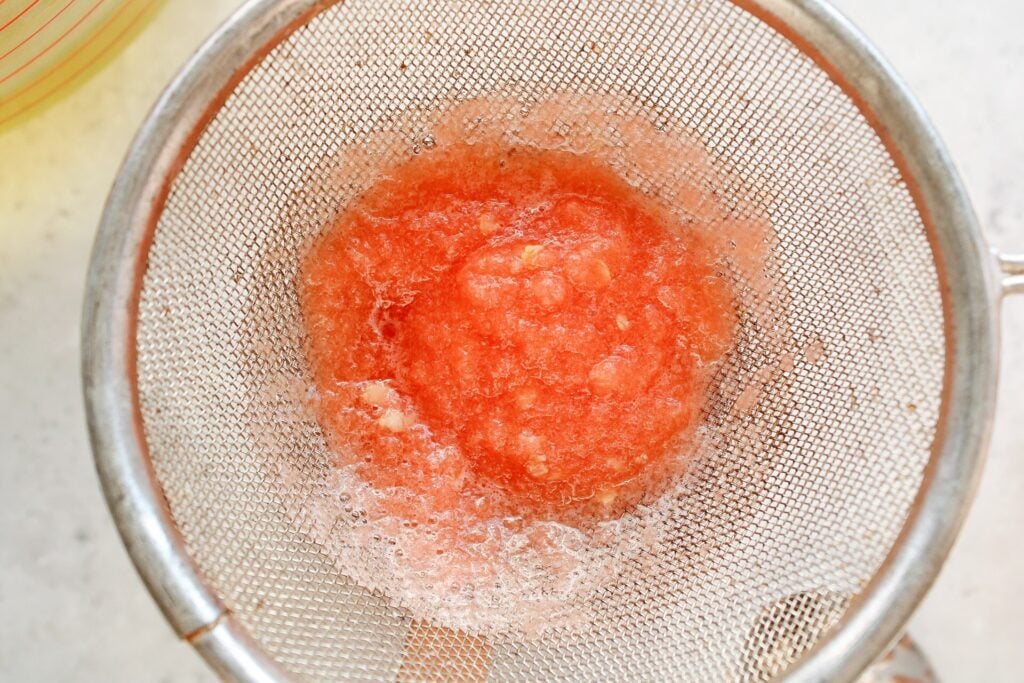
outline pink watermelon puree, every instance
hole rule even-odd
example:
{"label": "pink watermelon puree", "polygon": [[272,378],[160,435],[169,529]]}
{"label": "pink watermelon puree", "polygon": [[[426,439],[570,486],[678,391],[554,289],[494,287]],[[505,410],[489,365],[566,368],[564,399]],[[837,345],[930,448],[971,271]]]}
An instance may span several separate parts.
{"label": "pink watermelon puree", "polygon": [[397,167],[350,205],[307,255],[300,276],[300,293],[322,425],[331,448],[383,497],[388,513],[413,524],[442,517],[465,529],[467,520],[512,514],[560,518],[580,512],[608,516],[621,511],[679,471],[677,452],[697,429],[714,365],[732,345],[737,323],[732,289],[722,275],[710,230],[691,228],[634,189],[595,157],[494,142],[432,149]]}

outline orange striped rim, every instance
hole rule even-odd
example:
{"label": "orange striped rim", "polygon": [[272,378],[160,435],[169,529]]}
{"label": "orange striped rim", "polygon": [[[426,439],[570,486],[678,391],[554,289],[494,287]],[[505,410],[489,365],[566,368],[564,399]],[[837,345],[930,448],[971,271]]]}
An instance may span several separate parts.
{"label": "orange striped rim", "polygon": [[[6,52],[0,55],[0,62],[4,61],[3,60],[41,32],[69,8],[74,4],[76,0],[69,0],[69,2],[60,9],[34,31],[20,42],[12,47]],[[4,1],[0,0],[0,4]]]}
{"label": "orange striped rim", "polygon": [[2,31],[10,26],[20,19],[24,15],[41,1],[39,0],[32,0],[32,2],[4,24],[0,27],[0,31]]}
{"label": "orange striped rim", "polygon": [[[0,120],[0,127],[48,98],[87,71],[109,54],[118,46],[122,39],[138,25],[161,0],[149,0],[143,4],[139,10],[99,51],[83,64],[47,90],[7,116]],[[33,84],[22,89],[19,94],[29,90],[37,85],[65,65],[90,44],[86,43],[72,53],[63,61],[52,69],[41,79]],[[129,6],[137,3],[129,1],[110,17],[99,30],[101,32],[113,24],[119,15]]]}
{"label": "orange striped rim", "polygon": [[[98,1],[69,28],[41,51],[35,55],[26,62],[0,79],[0,84],[2,84],[22,71],[43,56],[60,43],[79,26],[99,7],[103,4],[104,0],[96,0]],[[44,78],[64,64],[68,60],[60,62],[43,75],[40,80]],[[32,86],[31,84],[10,95],[11,100],[12,99]],[[76,50],[72,55],[77,53],[80,50]]]}

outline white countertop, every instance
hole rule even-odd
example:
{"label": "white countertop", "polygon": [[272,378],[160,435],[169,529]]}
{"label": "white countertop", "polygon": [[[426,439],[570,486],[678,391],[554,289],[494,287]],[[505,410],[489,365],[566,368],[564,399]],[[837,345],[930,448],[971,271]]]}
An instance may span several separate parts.
{"label": "white countertop", "polygon": [[[86,263],[101,207],[121,158],[137,126],[169,78],[239,0],[169,1],[142,35],[98,76],[26,124],[0,135],[0,501],[0,681],[213,681],[198,657],[174,637],[133,570],[105,508],[93,468],[85,430],[78,370],[78,323]],[[924,103],[958,163],[993,245],[1024,253],[1024,121],[1024,5],[1014,0],[900,0],[843,0],[837,3],[880,47]],[[910,626],[946,682],[957,683],[1018,681],[1024,660],[1024,612],[1011,596],[1024,594],[1024,412],[1024,297],[1006,304],[1002,399],[987,472],[964,532],[942,576]]]}

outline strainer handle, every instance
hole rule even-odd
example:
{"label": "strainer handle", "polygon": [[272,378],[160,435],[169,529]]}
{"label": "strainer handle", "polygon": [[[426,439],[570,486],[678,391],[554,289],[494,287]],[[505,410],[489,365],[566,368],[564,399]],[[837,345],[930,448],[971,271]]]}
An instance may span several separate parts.
{"label": "strainer handle", "polygon": [[1024,294],[1024,255],[1015,255],[999,254],[997,256],[1003,276],[1003,291],[1005,295],[1020,294]]}

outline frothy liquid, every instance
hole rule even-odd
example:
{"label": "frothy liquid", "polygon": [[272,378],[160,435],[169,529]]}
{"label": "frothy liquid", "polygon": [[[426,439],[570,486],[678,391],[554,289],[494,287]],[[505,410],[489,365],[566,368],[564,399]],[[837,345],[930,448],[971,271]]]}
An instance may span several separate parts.
{"label": "frothy liquid", "polygon": [[[379,181],[350,204],[307,254],[298,282],[317,397],[316,414],[337,460],[327,483],[332,494],[314,512],[318,533],[352,577],[421,617],[464,630],[532,632],[585,619],[587,598],[609,582],[637,549],[659,543],[657,517],[665,515],[690,463],[700,454],[700,418],[716,368],[733,344],[740,309],[737,276],[756,289],[764,248],[764,226],[733,219],[707,182],[717,176],[697,145],[660,134],[644,121],[599,114],[576,134],[556,124],[568,110],[556,102],[534,107],[513,126],[479,124],[491,103],[474,101],[438,121],[429,151],[381,170]],[[659,192],[645,194],[625,179],[626,171],[663,179]]]}

